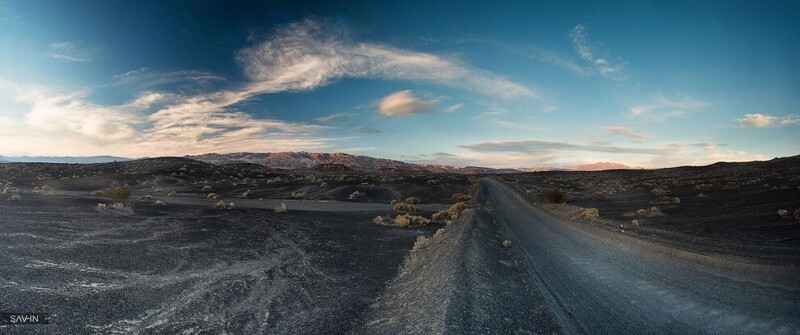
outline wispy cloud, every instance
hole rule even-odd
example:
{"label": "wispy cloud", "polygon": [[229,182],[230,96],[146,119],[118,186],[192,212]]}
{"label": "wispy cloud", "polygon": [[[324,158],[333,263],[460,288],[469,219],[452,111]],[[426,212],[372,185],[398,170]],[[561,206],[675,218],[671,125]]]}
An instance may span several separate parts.
{"label": "wispy cloud", "polygon": [[379,113],[385,116],[405,116],[428,112],[438,103],[438,100],[423,100],[413,97],[411,90],[403,90],[389,95],[380,100],[378,104]]}
{"label": "wispy cloud", "polygon": [[[572,29],[569,35],[572,41],[572,45],[582,59],[590,63],[592,70],[602,75],[610,75],[619,72],[622,66],[618,64],[613,64],[605,57],[598,56],[596,51],[589,41],[589,37],[586,31],[587,29],[585,25],[579,24]],[[560,62],[566,65],[569,63]]]}
{"label": "wispy cloud", "polygon": [[227,81],[225,77],[204,71],[192,70],[170,71],[157,71],[146,68],[140,68],[125,73],[113,76],[115,81],[113,85],[129,86],[137,90],[145,90],[161,88],[165,85],[176,84],[189,84],[195,87],[201,88],[209,85],[213,83],[222,83]]}
{"label": "wispy cloud", "polygon": [[89,62],[95,59],[100,53],[98,48],[92,47],[86,47],[74,42],[59,41],[50,44],[50,56],[52,59],[71,62]]}
{"label": "wispy cloud", "polygon": [[250,94],[290,91],[304,91],[313,89],[343,78],[377,78],[428,82],[440,85],[460,88],[486,95],[503,98],[534,97],[539,96],[535,91],[491,72],[474,68],[458,60],[445,58],[433,54],[411,51],[373,43],[359,43],[349,40],[340,28],[327,22],[312,20],[306,20],[280,28],[271,38],[238,52],[237,59],[254,83],[249,88]]}
{"label": "wispy cloud", "polygon": [[350,113],[333,113],[335,114],[327,115],[329,116],[315,118],[314,120],[321,123],[329,123],[337,119],[345,118],[349,118],[354,116],[354,114]]}
{"label": "wispy cloud", "polygon": [[446,113],[452,113],[464,107],[464,103],[457,103],[448,107],[443,111]]}
{"label": "wispy cloud", "polygon": [[689,97],[680,95],[670,98],[661,93],[652,96],[650,100],[644,103],[635,105],[629,108],[627,115],[630,117],[643,118],[654,121],[662,121],[674,117],[702,110],[712,106],[712,104]]}
{"label": "wispy cloud", "polygon": [[753,114],[747,114],[743,117],[735,121],[739,127],[747,127],[760,128],[777,127],[793,125],[800,125],[800,118],[795,115],[791,115],[780,117],[764,114],[755,113]]}
{"label": "wispy cloud", "polygon": [[588,76],[593,74],[593,69],[580,65],[574,61],[563,57],[550,50],[540,48],[536,48],[532,54],[533,58],[560,68],[564,69],[581,76]]}
{"label": "wispy cloud", "polygon": [[643,142],[649,138],[647,134],[635,131],[627,127],[621,126],[617,126],[613,125],[611,126],[607,126],[603,128],[605,132],[611,134],[624,136],[635,142]]}

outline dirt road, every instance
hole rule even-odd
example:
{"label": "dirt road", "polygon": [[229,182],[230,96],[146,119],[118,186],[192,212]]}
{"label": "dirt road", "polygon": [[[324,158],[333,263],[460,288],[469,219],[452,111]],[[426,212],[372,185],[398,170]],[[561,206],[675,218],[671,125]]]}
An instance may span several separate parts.
{"label": "dirt road", "polygon": [[514,246],[528,264],[551,303],[566,333],[616,334],[800,334],[800,284],[794,276],[797,268],[766,267],[755,264],[746,264],[729,259],[667,251],[665,247],[596,229],[586,224],[568,222],[533,207],[508,187],[494,180],[483,179],[497,218],[514,242]]}

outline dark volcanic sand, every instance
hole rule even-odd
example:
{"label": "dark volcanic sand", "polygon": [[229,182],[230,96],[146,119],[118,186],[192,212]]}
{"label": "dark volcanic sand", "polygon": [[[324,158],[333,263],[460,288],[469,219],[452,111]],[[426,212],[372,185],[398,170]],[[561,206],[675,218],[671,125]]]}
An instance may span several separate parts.
{"label": "dark volcanic sand", "polygon": [[172,334],[186,332],[195,334],[246,333],[302,334],[346,332],[394,275],[417,236],[437,228],[405,229],[373,225],[370,220],[381,212],[300,212],[276,213],[272,211],[247,209],[218,211],[200,207],[136,205],[133,215],[94,212],[95,200],[27,195],[22,203],[1,202],[0,210],[0,312],[42,312],[51,314],[50,325],[1,327],[0,333],[59,333],[63,334],[114,333]]}

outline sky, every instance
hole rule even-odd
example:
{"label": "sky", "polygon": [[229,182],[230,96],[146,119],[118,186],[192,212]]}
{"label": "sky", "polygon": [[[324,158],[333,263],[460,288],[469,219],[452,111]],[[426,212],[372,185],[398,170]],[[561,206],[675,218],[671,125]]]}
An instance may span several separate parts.
{"label": "sky", "polygon": [[800,154],[800,1],[587,2],[583,1],[330,1],[310,2],[288,1],[0,1],[0,156],[65,156],[113,155],[134,158],[208,153],[301,151],[346,153],[424,163],[505,168],[578,165],[603,161],[649,168],[769,159]]}

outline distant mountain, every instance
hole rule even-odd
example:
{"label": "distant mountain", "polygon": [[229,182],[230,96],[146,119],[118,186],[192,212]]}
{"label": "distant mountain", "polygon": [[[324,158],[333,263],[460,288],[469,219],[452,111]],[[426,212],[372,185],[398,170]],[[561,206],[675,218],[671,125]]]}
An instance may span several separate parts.
{"label": "distant mountain", "polygon": [[516,169],[525,172],[557,171],[594,171],[626,169],[639,169],[637,168],[628,166],[623,164],[610,162],[597,162],[599,163],[586,164],[562,167],[561,168],[549,167],[544,167],[522,168]]}
{"label": "distant mountain", "polygon": [[421,171],[437,173],[480,174],[507,173],[514,173],[520,171],[505,169],[495,169],[479,167],[458,167],[446,165],[415,164],[394,160],[341,153],[281,152],[276,153],[251,153],[207,154],[184,157],[219,165],[243,162],[258,164],[272,168],[285,169],[293,169],[312,168],[321,166],[315,170],[322,170],[329,171],[333,170],[340,171],[345,168],[356,171],[375,171],[379,170],[390,171]]}
{"label": "distant mountain", "polygon": [[0,156],[0,162],[13,162],[36,163],[58,163],[81,164],[86,164],[103,163],[127,161],[131,160],[130,158],[107,156],[70,157],[72,156],[59,157],[57,156],[30,156],[10,157]]}

